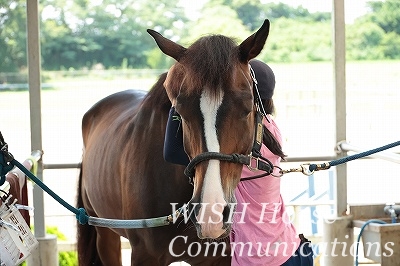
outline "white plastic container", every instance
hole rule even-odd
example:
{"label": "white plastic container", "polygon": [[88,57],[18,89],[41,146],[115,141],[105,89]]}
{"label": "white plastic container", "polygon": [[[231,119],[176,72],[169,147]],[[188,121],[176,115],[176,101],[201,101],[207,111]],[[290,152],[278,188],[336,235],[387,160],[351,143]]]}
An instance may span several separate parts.
{"label": "white plastic container", "polygon": [[6,200],[1,199],[0,214],[0,266],[10,266],[19,265],[26,260],[33,250],[38,246],[38,242],[32,233],[19,211],[15,206],[16,200],[10,204],[9,202],[10,196]]}

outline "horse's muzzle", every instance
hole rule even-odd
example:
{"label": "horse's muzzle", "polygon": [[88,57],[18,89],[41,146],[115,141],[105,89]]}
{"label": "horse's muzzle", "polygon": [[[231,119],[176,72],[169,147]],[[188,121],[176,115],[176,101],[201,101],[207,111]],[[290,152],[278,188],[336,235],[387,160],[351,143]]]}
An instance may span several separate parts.
{"label": "horse's muzzle", "polygon": [[213,204],[203,203],[201,204],[195,204],[190,207],[189,211],[191,220],[195,226],[197,231],[198,237],[201,239],[209,238],[207,239],[218,239],[226,237],[230,232],[232,221],[232,212],[231,205],[227,204],[224,205],[220,204]]}

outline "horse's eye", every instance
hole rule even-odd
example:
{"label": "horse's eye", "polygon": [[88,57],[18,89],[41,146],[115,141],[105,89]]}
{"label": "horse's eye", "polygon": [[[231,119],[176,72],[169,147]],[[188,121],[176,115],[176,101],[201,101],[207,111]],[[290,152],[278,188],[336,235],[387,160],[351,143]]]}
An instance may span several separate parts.
{"label": "horse's eye", "polygon": [[251,116],[251,114],[253,110],[253,104],[251,103],[247,103],[243,102],[239,104],[238,109],[239,110],[241,110],[237,113],[239,113],[240,118],[247,119],[250,114]]}
{"label": "horse's eye", "polygon": [[243,90],[239,92],[234,94],[232,99],[232,103],[235,107],[235,111],[236,111],[238,117],[242,119],[247,119],[253,110],[254,105],[253,98],[252,94],[247,90]]}
{"label": "horse's eye", "polygon": [[253,110],[244,110],[240,112],[241,116],[240,114],[240,118],[245,119],[246,119],[251,115],[252,111]]}

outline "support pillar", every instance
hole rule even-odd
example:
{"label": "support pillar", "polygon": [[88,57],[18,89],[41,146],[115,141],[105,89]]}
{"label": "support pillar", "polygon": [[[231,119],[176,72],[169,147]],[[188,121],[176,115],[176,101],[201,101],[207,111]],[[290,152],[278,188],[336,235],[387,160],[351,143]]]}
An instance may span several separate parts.
{"label": "support pillar", "polygon": [[354,265],[354,232],[352,223],[353,219],[351,215],[345,216],[328,219],[324,219],[323,228],[323,241],[324,247],[322,247],[322,257],[323,265],[330,266],[335,266],[340,265],[345,266],[350,265]]}
{"label": "support pillar", "polygon": [[38,248],[35,249],[27,259],[27,266],[55,266],[59,265],[58,258],[57,236],[48,234],[44,237],[37,237],[39,244]]}

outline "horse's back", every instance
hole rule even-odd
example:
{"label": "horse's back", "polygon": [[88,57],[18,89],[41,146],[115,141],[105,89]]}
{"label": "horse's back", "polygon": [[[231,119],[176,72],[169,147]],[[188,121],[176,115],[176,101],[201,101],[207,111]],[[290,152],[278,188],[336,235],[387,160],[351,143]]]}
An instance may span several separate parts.
{"label": "horse's back", "polygon": [[124,113],[128,112],[132,113],[135,112],[145,96],[147,92],[142,90],[125,90],[110,95],[102,99],[92,106],[84,115],[82,121],[82,132],[84,145],[86,146],[89,136],[90,132],[102,123],[109,123],[114,120],[119,116]]}

